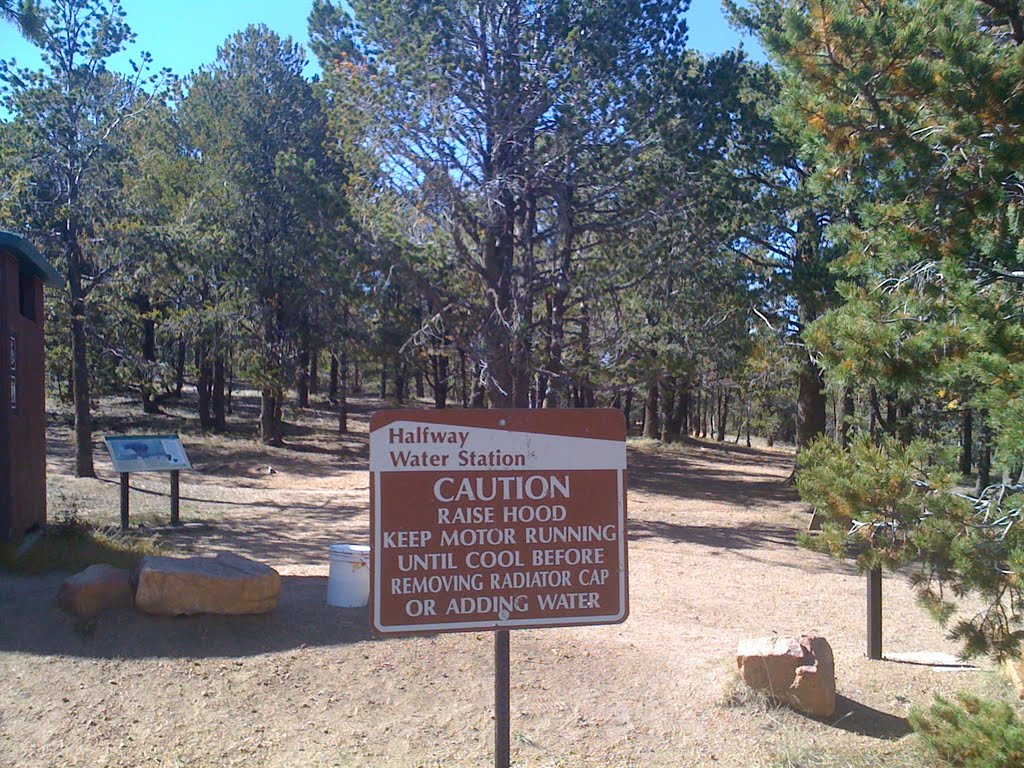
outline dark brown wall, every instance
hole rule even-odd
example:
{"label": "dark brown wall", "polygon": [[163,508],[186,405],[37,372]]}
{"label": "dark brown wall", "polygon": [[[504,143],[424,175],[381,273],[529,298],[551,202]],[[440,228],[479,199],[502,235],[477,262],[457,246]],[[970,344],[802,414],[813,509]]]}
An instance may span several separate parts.
{"label": "dark brown wall", "polygon": [[[42,282],[38,277],[30,276],[29,292],[35,320],[22,316],[20,301],[19,261],[13,254],[0,249],[0,538],[16,540],[32,527],[46,522],[44,349],[43,322],[44,315]],[[12,332],[17,336],[17,408],[12,410],[10,399],[10,336]]]}

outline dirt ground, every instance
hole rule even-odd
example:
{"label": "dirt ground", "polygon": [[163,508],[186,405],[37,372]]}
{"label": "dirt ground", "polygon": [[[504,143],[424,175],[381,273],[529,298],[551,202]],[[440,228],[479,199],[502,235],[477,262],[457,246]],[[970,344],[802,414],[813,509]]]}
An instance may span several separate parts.
{"label": "dirt ground", "polygon": [[[492,762],[492,637],[487,634],[445,634],[407,639],[378,639],[368,632],[366,610],[327,607],[328,545],[337,542],[366,543],[368,532],[367,421],[377,401],[355,402],[351,435],[339,436],[328,409],[291,413],[285,448],[259,447],[239,421],[227,436],[203,438],[184,411],[140,420],[126,401],[106,407],[97,435],[110,431],[181,431],[196,471],[182,475],[182,519],[209,523],[208,529],[160,534],[164,544],[183,554],[229,550],[267,562],[284,576],[278,610],[262,617],[153,618],[127,611],[107,613],[87,632],[53,606],[53,597],[65,574],[25,577],[0,574],[0,766],[486,766]],[[792,469],[791,453],[698,443],[666,447],[636,441],[630,446],[629,543],[631,615],[624,625],[512,633],[512,753],[515,766],[918,766],[905,717],[911,707],[959,690],[1007,696],[1001,677],[989,670],[944,671],[925,665],[865,660],[865,581],[852,568],[796,547],[795,538],[809,517],[786,480]],[[821,633],[834,648],[841,710],[826,723],[754,703],[729,703],[738,639],[771,634]],[[68,420],[58,415],[50,418],[50,518],[67,509],[100,523],[117,520],[118,484],[104,450],[96,444],[98,480],[73,478]],[[885,578],[885,652],[956,651],[914,599],[905,577]],[[165,475],[132,475],[132,520],[152,526],[166,521],[169,494]],[[238,400],[242,416],[254,404]]]}

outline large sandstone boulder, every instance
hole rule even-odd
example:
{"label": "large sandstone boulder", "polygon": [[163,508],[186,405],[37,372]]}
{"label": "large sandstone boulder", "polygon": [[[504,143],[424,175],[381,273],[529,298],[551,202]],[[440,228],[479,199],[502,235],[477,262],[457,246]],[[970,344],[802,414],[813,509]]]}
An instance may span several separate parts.
{"label": "large sandstone boulder", "polygon": [[212,558],[194,557],[185,559],[159,556],[146,556],[139,569],[135,603],[138,609],[147,613],[162,615],[188,615],[206,613],[233,615],[265,613],[276,607],[281,587],[280,576],[273,568],[231,553],[221,553]]}
{"label": "large sandstone boulder", "polygon": [[746,684],[755,689],[766,692],[775,700],[814,717],[828,717],[834,714],[836,707],[836,689],[833,653],[825,637],[805,636],[798,637],[769,637],[744,640],[739,643],[737,658],[739,673]]}
{"label": "large sandstone boulder", "polygon": [[107,608],[131,608],[134,601],[134,589],[129,571],[107,564],[94,564],[65,580],[59,589],[57,595],[57,603],[65,610],[81,618],[91,618]]}

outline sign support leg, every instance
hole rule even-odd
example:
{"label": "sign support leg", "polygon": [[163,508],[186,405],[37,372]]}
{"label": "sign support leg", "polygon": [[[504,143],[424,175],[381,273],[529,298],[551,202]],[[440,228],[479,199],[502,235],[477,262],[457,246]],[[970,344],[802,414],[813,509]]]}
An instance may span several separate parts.
{"label": "sign support leg", "polygon": [[495,768],[510,768],[510,639],[508,630],[496,630],[495,635],[495,723],[494,764]]}
{"label": "sign support leg", "polygon": [[882,660],[882,573],[881,568],[873,568],[867,572],[867,658],[875,660]]}
{"label": "sign support leg", "polygon": [[175,527],[181,525],[179,517],[180,509],[180,488],[179,484],[180,474],[179,470],[171,470],[170,475],[170,525]]}
{"label": "sign support leg", "polygon": [[120,475],[120,526],[122,531],[127,531],[129,527],[129,474],[123,471]]}

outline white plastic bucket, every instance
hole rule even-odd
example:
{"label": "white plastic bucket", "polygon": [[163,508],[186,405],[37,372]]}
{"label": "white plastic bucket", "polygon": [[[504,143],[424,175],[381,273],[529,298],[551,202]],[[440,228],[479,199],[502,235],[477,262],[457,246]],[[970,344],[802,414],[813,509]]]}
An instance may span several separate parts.
{"label": "white plastic bucket", "polygon": [[365,545],[335,544],[329,547],[330,568],[327,599],[329,605],[340,607],[364,607],[368,604],[370,580],[370,547]]}

